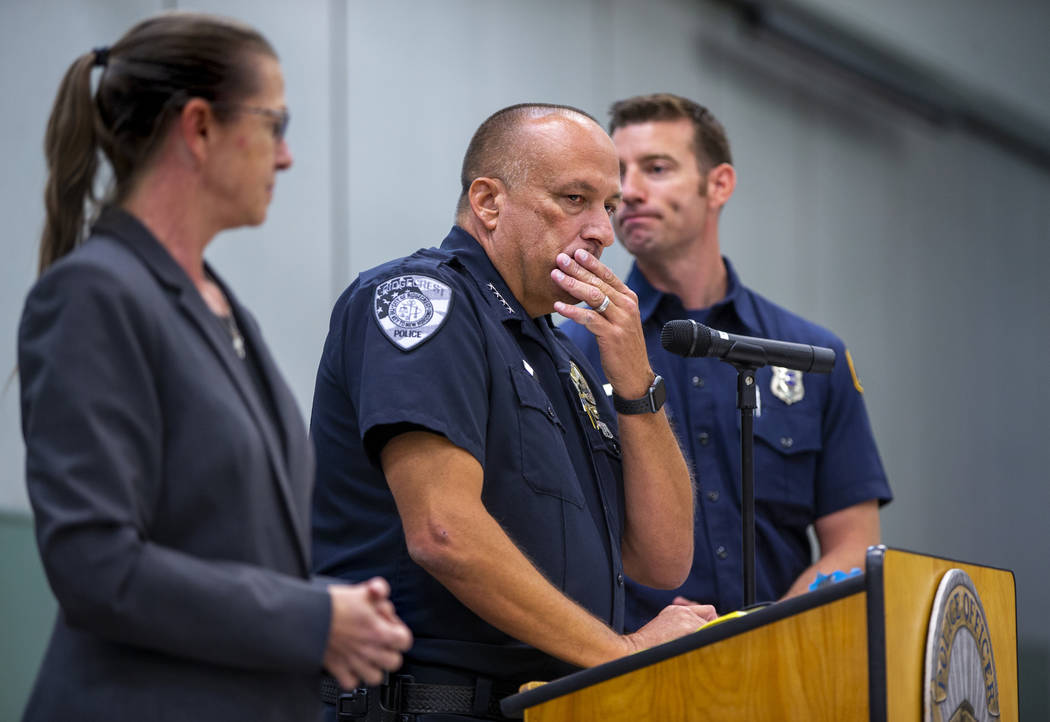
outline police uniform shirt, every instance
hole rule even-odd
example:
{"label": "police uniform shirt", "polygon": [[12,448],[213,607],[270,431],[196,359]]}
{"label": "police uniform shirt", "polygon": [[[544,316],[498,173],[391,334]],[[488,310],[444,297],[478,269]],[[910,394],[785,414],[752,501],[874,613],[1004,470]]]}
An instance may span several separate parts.
{"label": "police uniform shirt", "polygon": [[421,429],[440,434],[476,458],[484,470],[482,498],[486,508],[528,558],[556,587],[618,631],[622,629],[624,590],[620,546],[623,524],[622,472],[613,410],[586,361],[570,357],[578,353],[546,316],[532,320],[524,312],[474,237],[455,226],[439,249],[427,249],[362,274],[336,303],[317,378],[311,428],[319,462],[314,499],[313,556],[317,572],[357,582],[378,574],[390,581],[395,609],[413,631],[416,643],[406,656],[406,670],[436,665],[515,682],[558,677],[573,668],[509,637],[479,618],[408,557],[401,520],[378,461],[383,442],[402,430]]}
{"label": "police uniform shirt", "polygon": [[[742,607],[743,601],[740,478],[740,419],[736,396],[737,370],[715,358],[684,358],[664,350],[660,342],[660,330],[668,320],[689,318],[726,332],[831,347],[837,360],[831,375],[790,372],[764,367],[756,372],[760,402],[754,418],[756,533],[756,601],[779,599],[812,561],[806,527],[820,517],[867,500],[889,501],[892,496],[878,455],[861,392],[843,343],[832,333],[789,312],[741,285],[727,259],[728,289],[724,300],[703,311],[686,311],[677,297],[656,290],[634,265],[626,282],[638,295],[647,347],[654,370],[666,380],[666,409],[684,452],[694,468],[698,487],[694,561],[687,583],[671,593],[628,582],[627,630],[637,629],[678,594],[700,602],[714,604],[721,614]],[[593,361],[599,358],[592,334],[571,321],[561,327]]]}

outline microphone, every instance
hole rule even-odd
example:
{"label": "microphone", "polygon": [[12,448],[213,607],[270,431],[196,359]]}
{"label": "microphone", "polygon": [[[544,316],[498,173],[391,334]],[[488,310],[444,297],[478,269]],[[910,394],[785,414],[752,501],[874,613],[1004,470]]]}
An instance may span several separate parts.
{"label": "microphone", "polygon": [[678,355],[689,357],[715,357],[732,364],[741,364],[757,368],[768,364],[805,372],[830,373],[835,361],[835,353],[831,348],[730,334],[687,319],[670,321],[663,326],[661,333],[661,344],[667,350]]}

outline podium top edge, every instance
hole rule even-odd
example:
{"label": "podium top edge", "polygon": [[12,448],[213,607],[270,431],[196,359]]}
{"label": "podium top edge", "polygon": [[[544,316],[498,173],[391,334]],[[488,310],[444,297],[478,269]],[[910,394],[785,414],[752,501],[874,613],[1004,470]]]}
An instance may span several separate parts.
{"label": "podium top edge", "polygon": [[956,558],[916,551],[898,547],[890,547],[882,544],[868,547],[866,558],[866,570],[870,569],[871,563],[880,563],[887,555],[902,554],[930,558],[949,563],[989,569],[1006,573],[1014,576],[1013,570],[1005,567],[980,563]]}
{"label": "podium top edge", "polygon": [[601,682],[623,675],[641,668],[700,648],[852,595],[866,592],[865,575],[852,577],[791,599],[781,601],[752,611],[745,615],[708,629],[702,628],[693,633],[625,657],[579,671],[551,681],[544,685],[509,696],[500,702],[503,715],[520,718],[526,709]]}

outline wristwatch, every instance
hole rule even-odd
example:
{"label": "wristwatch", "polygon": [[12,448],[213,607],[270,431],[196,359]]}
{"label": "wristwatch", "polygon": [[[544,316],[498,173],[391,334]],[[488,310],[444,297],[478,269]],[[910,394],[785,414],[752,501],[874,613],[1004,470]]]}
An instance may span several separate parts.
{"label": "wristwatch", "polygon": [[666,390],[662,376],[656,375],[645,396],[633,400],[624,399],[614,392],[612,393],[613,406],[618,413],[630,415],[648,413],[657,413],[664,404],[666,397]]}

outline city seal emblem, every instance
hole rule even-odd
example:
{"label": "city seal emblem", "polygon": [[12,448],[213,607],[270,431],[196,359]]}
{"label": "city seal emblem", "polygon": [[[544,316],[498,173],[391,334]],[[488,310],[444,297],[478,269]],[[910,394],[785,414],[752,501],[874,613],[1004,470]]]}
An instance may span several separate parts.
{"label": "city seal emblem", "polygon": [[777,366],[772,366],[771,390],[774,396],[788,405],[801,401],[804,397],[805,393],[803,382],[803,375],[801,371],[789,369]]}
{"label": "city seal emblem", "polygon": [[413,274],[394,277],[379,284],[374,291],[374,316],[380,328],[391,342],[401,350],[408,351],[418,346],[440,329],[447,317],[452,299],[452,289],[446,284],[429,276]]}
{"label": "city seal emblem", "polygon": [[973,582],[967,573],[960,569],[950,569],[942,578],[935,596],[927,633],[924,672],[924,722],[964,722],[972,720],[990,722],[999,719],[999,692],[992,643],[984,609]]}

